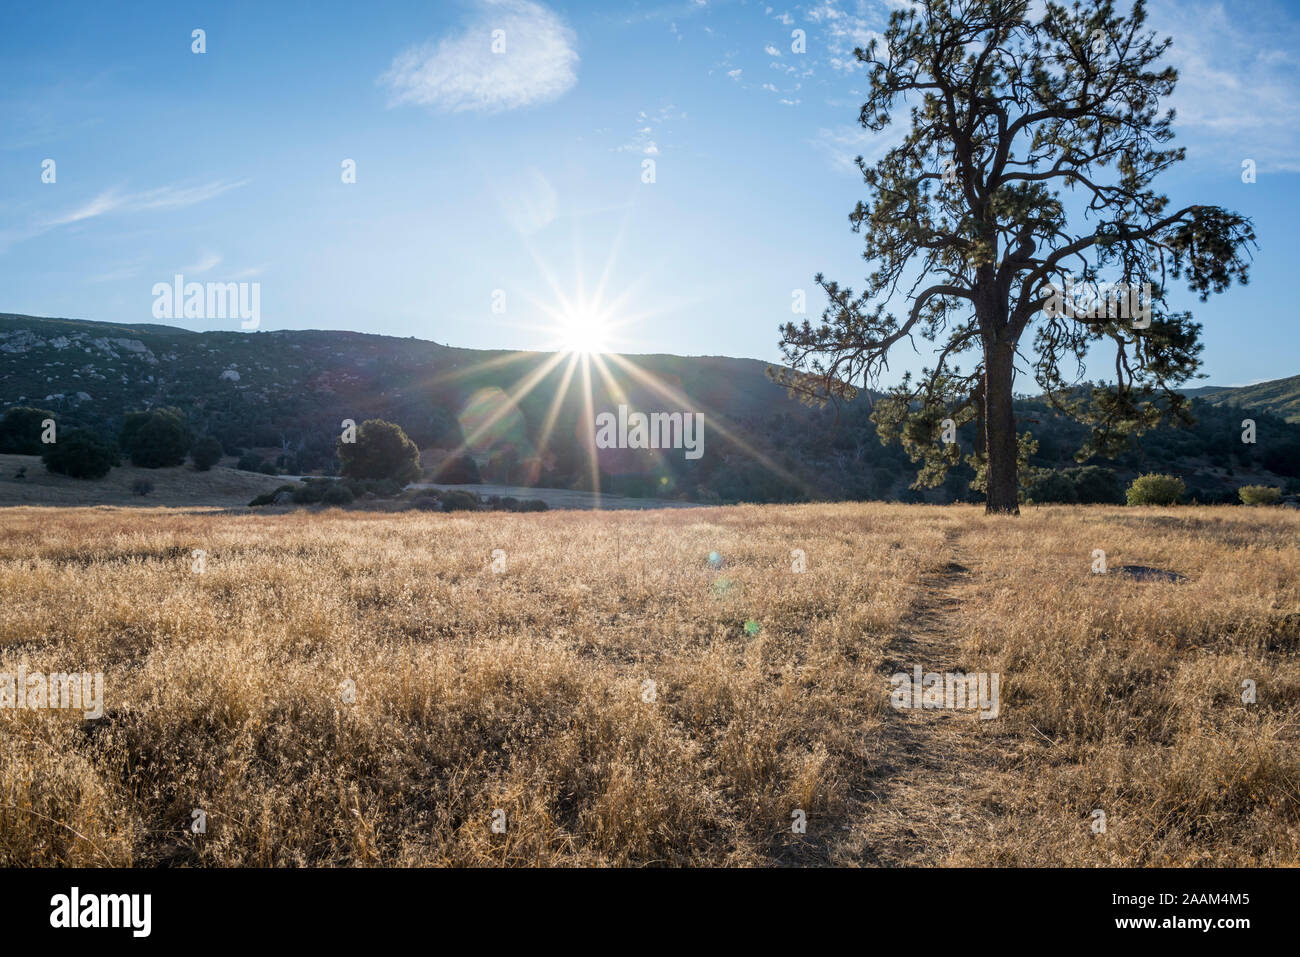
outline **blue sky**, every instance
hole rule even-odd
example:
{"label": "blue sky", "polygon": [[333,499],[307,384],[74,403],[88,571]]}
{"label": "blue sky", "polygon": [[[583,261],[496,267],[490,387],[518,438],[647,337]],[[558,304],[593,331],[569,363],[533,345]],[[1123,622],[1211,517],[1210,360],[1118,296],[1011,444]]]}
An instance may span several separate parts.
{"label": "blue sky", "polygon": [[[889,143],[856,127],[864,80],[850,53],[888,19],[887,2],[531,2],[375,3],[6,4],[0,23],[0,311],[127,322],[152,322],[153,285],[181,272],[188,281],[260,282],[262,328],[352,329],[496,350],[556,347],[558,316],[599,310],[607,323],[603,345],[618,351],[732,355],[777,360],[778,325],[790,317],[792,289],[807,289],[810,315],[821,311],[814,273],[857,285],[866,268],[846,216],[863,191],[851,158],[881,152]],[[1300,195],[1300,11],[1295,4],[1192,2],[1152,4],[1152,27],[1174,37],[1179,138],[1190,158],[1162,182],[1174,203],[1215,202],[1254,217],[1260,241],[1250,285],[1201,304],[1183,297],[1205,326],[1205,370],[1214,384],[1238,384],[1300,374],[1293,296]],[[236,329],[238,322],[169,320],[192,329]],[[885,384],[921,359],[899,352]],[[1257,182],[1241,183],[1241,162],[1256,161]],[[192,53],[192,30],[205,30],[206,53]],[[791,51],[793,30],[806,31],[806,53]],[[356,183],[342,183],[342,162],[356,163]],[[492,30],[504,30],[505,52],[492,53]],[[55,183],[41,182],[46,159],[55,160]],[[641,182],[646,159],[655,161],[655,182]],[[1095,356],[1095,375],[1103,376],[1109,358]]]}

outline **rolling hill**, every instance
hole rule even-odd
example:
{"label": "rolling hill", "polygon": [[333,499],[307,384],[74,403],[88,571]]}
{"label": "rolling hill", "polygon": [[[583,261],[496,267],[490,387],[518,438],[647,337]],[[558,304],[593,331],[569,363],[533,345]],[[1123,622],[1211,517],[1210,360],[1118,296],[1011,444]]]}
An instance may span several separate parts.
{"label": "rolling hill", "polygon": [[[63,426],[86,427],[113,438],[126,411],[165,405],[181,410],[196,433],[214,435],[232,455],[251,448],[271,456],[285,473],[329,470],[343,419],[385,418],[400,424],[434,463],[455,451],[469,451],[489,482],[581,490],[594,488],[625,495],[707,502],[895,498],[949,501],[970,498],[968,466],[957,469],[942,488],[921,493],[907,489],[916,472],[898,445],[882,446],[870,418],[871,394],[838,408],[810,408],[792,399],[766,376],[767,363],[748,359],[662,355],[606,356],[587,364],[549,353],[465,350],[416,339],[336,331],[199,332],[153,324],[121,324],[0,314],[0,406],[27,405],[51,410]],[[1152,469],[1183,474],[1203,500],[1229,499],[1246,477],[1283,486],[1297,474],[1287,463],[1300,459],[1300,426],[1282,420],[1296,417],[1300,377],[1238,389],[1193,389],[1200,422],[1191,430],[1155,429],[1109,466],[1124,478]],[[622,404],[633,410],[704,413],[706,455],[689,461],[680,450],[599,449],[599,475],[592,476],[590,449],[593,413],[615,410]],[[1065,468],[1082,440],[1082,431],[1051,414],[1041,402],[1026,398],[1019,402],[1022,421],[1040,442],[1036,468]],[[1242,447],[1230,418],[1245,409],[1261,420],[1259,445]]]}
{"label": "rolling hill", "polygon": [[1190,395],[1203,399],[1213,404],[1265,411],[1279,416],[1292,423],[1300,423],[1300,375],[1269,381],[1238,387],[1218,387],[1210,386],[1185,391]]}

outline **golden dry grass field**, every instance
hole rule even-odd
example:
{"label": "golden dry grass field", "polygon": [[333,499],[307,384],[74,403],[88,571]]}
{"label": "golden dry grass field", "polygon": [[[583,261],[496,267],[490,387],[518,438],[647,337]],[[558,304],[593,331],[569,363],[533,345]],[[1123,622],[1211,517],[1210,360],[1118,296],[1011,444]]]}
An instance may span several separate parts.
{"label": "golden dry grass field", "polygon": [[[623,512],[470,513],[302,511],[268,514],[140,509],[6,508],[0,526],[0,670],[103,672],[106,707],[97,721],[66,710],[0,709],[0,864],[11,865],[1164,865],[1300,864],[1300,515],[1289,510],[1232,508],[1040,508],[1008,520],[968,507],[838,504]],[[982,721],[972,711],[894,709],[889,676],[920,666],[926,671],[1000,674],[999,716]],[[1116,572],[1125,563],[1177,571],[1186,581],[1139,581]],[[1092,574],[1093,549],[1105,549],[1110,573]],[[206,833],[192,833],[195,810],[205,813]],[[203,573],[193,571],[193,549],[206,552]]]}

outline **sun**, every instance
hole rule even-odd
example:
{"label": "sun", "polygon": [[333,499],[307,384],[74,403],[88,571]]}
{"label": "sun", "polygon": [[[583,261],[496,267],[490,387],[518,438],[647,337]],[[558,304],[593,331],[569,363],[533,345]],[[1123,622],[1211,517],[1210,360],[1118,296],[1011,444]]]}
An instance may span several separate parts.
{"label": "sun", "polygon": [[566,352],[586,355],[605,353],[608,349],[609,324],[606,316],[597,310],[583,306],[565,310],[559,319],[557,331],[561,350]]}

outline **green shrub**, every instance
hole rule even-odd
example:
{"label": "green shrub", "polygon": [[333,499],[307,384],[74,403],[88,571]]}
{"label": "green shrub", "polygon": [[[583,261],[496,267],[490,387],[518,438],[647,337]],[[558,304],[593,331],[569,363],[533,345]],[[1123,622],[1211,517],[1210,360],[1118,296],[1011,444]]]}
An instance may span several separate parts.
{"label": "green shrub", "polygon": [[1084,466],[1066,469],[1063,474],[1074,484],[1078,504],[1125,504],[1125,493],[1122,483],[1114,470],[1097,466]]}
{"label": "green shrub", "polygon": [[1143,505],[1162,506],[1175,505],[1180,502],[1185,492],[1185,485],[1181,479],[1169,475],[1150,473],[1136,478],[1126,492],[1127,505]]}
{"label": "green shrub", "polygon": [[441,497],[441,504],[444,511],[477,510],[482,506],[478,495],[464,490],[447,490]]}
{"label": "green shrub", "polygon": [[434,481],[446,484],[478,484],[482,481],[479,469],[475,460],[467,454],[449,458],[434,472]]}
{"label": "green shrub", "polygon": [[6,409],[0,420],[0,452],[15,454],[42,455],[47,445],[40,440],[45,429],[42,423],[46,420],[55,418],[54,412],[26,406],[17,406]]}
{"label": "green shrub", "polygon": [[1032,504],[1075,504],[1078,500],[1077,490],[1073,482],[1061,472],[1048,471],[1030,480],[1025,489],[1025,500]]}
{"label": "green shrub", "polygon": [[324,493],[321,500],[325,504],[339,506],[352,504],[354,500],[353,492],[339,480],[331,483]]}
{"label": "green shrub", "polygon": [[221,459],[223,452],[222,444],[216,438],[209,436],[204,436],[195,441],[190,451],[191,458],[196,469],[200,471],[210,470]]}
{"label": "green shrub", "polygon": [[47,470],[53,473],[65,474],[75,478],[97,479],[107,475],[111,468],[120,464],[116,448],[102,441],[89,431],[74,429],[58,435],[56,442],[44,446],[42,460]]}
{"label": "green shrub", "polygon": [[172,467],[183,463],[192,443],[192,436],[182,416],[175,409],[163,409],[127,413],[121,435],[121,447],[129,456],[132,463],[138,467],[151,468]]}
{"label": "green shrub", "polygon": [[326,491],[323,482],[307,482],[294,488],[292,494],[292,499],[295,504],[314,504],[322,501]]}
{"label": "green shrub", "polygon": [[254,472],[260,471],[264,461],[260,456],[250,452],[241,455],[237,464],[239,470]]}
{"label": "green shrub", "polygon": [[132,491],[134,495],[141,496],[146,496],[154,490],[154,483],[148,479],[141,478],[134,481],[132,485]]}
{"label": "green shrub", "polygon": [[550,508],[545,501],[540,499],[523,500],[519,504],[518,511],[523,512],[534,512],[545,511]]}
{"label": "green shrub", "polygon": [[1272,505],[1277,503],[1281,496],[1280,488],[1258,485],[1247,485],[1239,488],[1238,492],[1241,502],[1247,505]]}
{"label": "green shrub", "polygon": [[420,476],[419,450],[398,425],[379,419],[372,419],[361,423],[356,432],[355,442],[345,442],[340,438],[335,449],[342,464],[342,475],[352,478],[393,480],[403,486]]}
{"label": "green shrub", "polygon": [[408,499],[408,507],[421,510],[432,511],[442,510],[439,501],[440,492],[435,489],[424,488],[412,491]]}
{"label": "green shrub", "polygon": [[273,476],[279,474],[279,473],[275,465],[271,462],[263,460],[257,470],[259,473]]}
{"label": "green shrub", "polygon": [[286,484],[280,486],[272,491],[260,494],[250,501],[249,507],[255,507],[273,504],[275,498],[279,493],[284,491],[293,492],[297,486],[290,484]]}
{"label": "green shrub", "polygon": [[403,490],[402,484],[390,479],[343,479],[342,481],[349,489],[355,498],[359,498],[369,494],[379,498],[389,498],[400,494]]}

